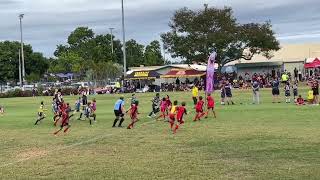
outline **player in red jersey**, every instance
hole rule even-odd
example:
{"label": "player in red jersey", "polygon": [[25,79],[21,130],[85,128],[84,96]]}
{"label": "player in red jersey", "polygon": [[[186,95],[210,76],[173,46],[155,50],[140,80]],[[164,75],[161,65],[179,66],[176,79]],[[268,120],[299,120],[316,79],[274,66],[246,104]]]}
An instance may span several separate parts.
{"label": "player in red jersey", "polygon": [[187,114],[187,111],[185,107],[186,105],[185,101],[184,103],[183,101],[181,106],[177,108],[177,123],[174,130],[173,131],[174,135],[176,132],[182,124],[184,124],[183,116]]}
{"label": "player in red jersey", "polygon": [[201,96],[200,95],[199,100],[196,105],[195,110],[196,108],[196,115],[193,121],[196,121],[201,119],[201,117],[202,117],[207,113],[203,112],[203,108],[204,104],[203,97]]}
{"label": "player in red jersey", "polygon": [[64,119],[62,117],[63,112],[67,109],[67,104],[63,101],[65,100],[62,100],[59,105],[58,107],[58,111],[59,115],[58,118],[55,119],[54,126],[56,126],[60,119]]}
{"label": "player in red jersey", "polygon": [[138,113],[139,115],[138,109],[139,101],[137,100],[133,103],[135,104],[132,104],[130,109],[126,112],[130,112],[131,123],[128,125],[127,129],[131,129],[135,126],[134,125],[138,120]]}
{"label": "player in red jersey", "polygon": [[173,105],[171,107],[169,115],[169,121],[171,129],[173,130],[173,128],[175,121],[176,118],[175,117],[178,109],[177,104],[178,106],[178,101],[174,101]]}
{"label": "player in red jersey", "polygon": [[161,117],[162,118],[165,120],[166,116],[167,103],[166,98],[163,98],[160,104],[160,107],[161,115],[156,118],[158,121]]}
{"label": "player in red jersey", "polygon": [[301,105],[305,105],[305,102],[301,95],[299,95],[297,99],[296,105],[301,106]]}
{"label": "player in red jersey", "polygon": [[166,116],[170,116],[169,115],[171,109],[172,103],[169,96],[170,95],[166,95]]}
{"label": "player in red jersey", "polygon": [[66,128],[64,129],[64,133],[66,133],[69,129],[71,126],[69,124],[69,113],[72,111],[70,106],[68,102],[65,107],[63,109],[61,118],[62,120],[60,128],[58,131],[54,132],[54,135],[56,135],[61,131],[62,131],[65,126]]}
{"label": "player in red jersey", "polygon": [[206,117],[207,119],[210,111],[211,110],[214,116],[214,118],[216,118],[216,114],[214,109],[215,107],[215,102],[212,96],[210,95],[212,94],[208,94],[207,99],[207,110],[205,119]]}

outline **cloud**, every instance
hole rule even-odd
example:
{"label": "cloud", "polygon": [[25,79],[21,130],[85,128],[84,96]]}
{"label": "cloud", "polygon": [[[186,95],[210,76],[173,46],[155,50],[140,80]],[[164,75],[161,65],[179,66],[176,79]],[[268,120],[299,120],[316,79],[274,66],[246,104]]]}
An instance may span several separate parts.
{"label": "cloud", "polygon": [[[183,7],[187,7],[191,9],[197,9],[202,8],[204,3],[220,7],[227,6],[233,7],[236,16],[239,21],[243,23],[252,22],[263,22],[267,20],[271,20],[275,31],[279,40],[283,42],[304,42],[320,40],[318,29],[320,29],[320,13],[318,13],[318,7],[320,7],[320,1],[316,0],[275,0],[263,1],[241,0],[232,0],[228,1],[222,0],[159,0],[155,1],[149,0],[125,0],[126,27],[127,39],[135,38],[141,43],[146,44],[155,39],[160,39],[159,35],[163,32],[168,31],[168,23],[172,15],[175,10]],[[65,0],[61,1],[53,0],[0,0],[0,30],[1,28],[0,40],[19,40],[19,27],[18,14],[22,12],[26,14],[23,20],[24,34],[25,41],[32,44],[35,50],[43,52],[47,57],[52,55],[57,44],[65,43],[68,35],[78,26],[87,26],[94,29],[97,34],[108,33],[108,27],[114,27],[117,38],[121,38],[121,0]]]}

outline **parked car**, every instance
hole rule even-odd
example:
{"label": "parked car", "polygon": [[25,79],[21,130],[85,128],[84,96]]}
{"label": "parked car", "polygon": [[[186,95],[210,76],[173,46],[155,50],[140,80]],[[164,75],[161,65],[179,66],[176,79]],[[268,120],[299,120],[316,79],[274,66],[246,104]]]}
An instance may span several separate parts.
{"label": "parked car", "polygon": [[115,88],[116,84],[116,82],[111,82],[107,84],[106,87],[107,88]]}

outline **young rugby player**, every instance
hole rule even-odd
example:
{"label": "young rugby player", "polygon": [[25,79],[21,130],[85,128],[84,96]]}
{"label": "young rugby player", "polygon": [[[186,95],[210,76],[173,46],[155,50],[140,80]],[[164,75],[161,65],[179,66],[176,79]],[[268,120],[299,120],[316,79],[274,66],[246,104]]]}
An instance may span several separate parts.
{"label": "young rugby player", "polygon": [[286,103],[290,103],[291,102],[290,97],[291,96],[290,89],[290,83],[288,82],[286,82],[285,89],[285,91]]}
{"label": "young rugby player", "polygon": [[46,110],[44,104],[44,102],[42,101],[38,110],[38,117],[34,125],[38,125],[38,124],[41,120],[45,119],[46,115],[44,113]]}
{"label": "young rugby player", "polygon": [[166,98],[163,98],[160,104],[160,107],[161,115],[156,118],[157,120],[161,118],[163,118],[165,121],[166,116],[167,104]]}
{"label": "young rugby player", "polygon": [[138,113],[139,115],[138,108],[139,102],[137,99],[134,103],[134,104],[131,105],[131,107],[127,112],[129,111],[130,113],[131,122],[128,126],[127,129],[131,129],[135,126],[134,125],[138,120]]}
{"label": "young rugby player", "polygon": [[184,103],[183,101],[181,106],[177,108],[177,123],[173,131],[173,132],[175,135],[178,129],[179,129],[181,125],[183,125],[185,121],[184,121],[183,117],[185,116],[183,115],[187,115],[187,111],[185,107],[186,105],[185,101]]}
{"label": "young rugby player", "polygon": [[70,106],[68,102],[67,104],[64,103],[63,102],[64,106],[62,110],[62,111],[61,120],[62,118],[60,129],[58,131],[54,132],[54,135],[56,135],[61,131],[62,131],[65,126],[66,128],[64,129],[64,133],[65,133],[70,129],[71,125],[69,123],[69,113],[72,111]]}
{"label": "young rugby player", "polygon": [[81,120],[82,116],[85,112],[88,102],[88,99],[86,95],[84,94],[83,93],[82,100],[82,112],[80,114],[80,118],[79,116],[78,120]]}
{"label": "young rugby player", "polygon": [[172,104],[171,109],[169,115],[169,121],[171,130],[173,130],[173,127],[175,123],[177,110],[178,101],[174,101],[173,106]]}
{"label": "young rugby player", "polygon": [[215,119],[216,117],[216,115],[214,107],[215,109],[215,103],[213,98],[210,93],[209,95],[208,93],[207,100],[207,108],[206,117],[204,118],[208,118],[209,113],[211,110],[214,116]]}
{"label": "young rugby player", "polygon": [[148,118],[151,118],[156,116],[156,115],[160,110],[159,105],[160,107],[160,95],[158,92],[154,98],[153,97],[152,104],[152,112],[149,113]]}
{"label": "young rugby player", "polygon": [[203,98],[204,97],[200,96],[196,106],[196,115],[193,121],[197,121],[202,119],[201,118],[206,114],[203,112],[204,100],[203,102]]}

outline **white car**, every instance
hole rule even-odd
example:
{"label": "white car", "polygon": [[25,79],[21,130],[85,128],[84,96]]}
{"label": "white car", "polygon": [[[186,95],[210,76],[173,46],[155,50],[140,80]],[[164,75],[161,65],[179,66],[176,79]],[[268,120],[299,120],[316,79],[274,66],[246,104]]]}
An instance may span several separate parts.
{"label": "white car", "polygon": [[110,82],[107,86],[106,84],[106,88],[115,88],[116,86],[116,82]]}

